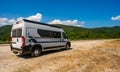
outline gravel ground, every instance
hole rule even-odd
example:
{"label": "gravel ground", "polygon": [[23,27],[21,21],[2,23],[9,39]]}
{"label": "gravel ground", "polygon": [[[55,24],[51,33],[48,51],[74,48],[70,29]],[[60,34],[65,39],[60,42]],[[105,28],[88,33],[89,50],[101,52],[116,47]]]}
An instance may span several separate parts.
{"label": "gravel ground", "polygon": [[80,41],[71,41],[72,45],[71,49],[69,50],[52,51],[46,52],[43,53],[42,56],[37,57],[33,58],[29,55],[22,55],[17,56],[13,54],[10,50],[10,49],[9,45],[0,45],[0,72],[119,72],[120,70],[120,41],[118,40],[84,40]]}

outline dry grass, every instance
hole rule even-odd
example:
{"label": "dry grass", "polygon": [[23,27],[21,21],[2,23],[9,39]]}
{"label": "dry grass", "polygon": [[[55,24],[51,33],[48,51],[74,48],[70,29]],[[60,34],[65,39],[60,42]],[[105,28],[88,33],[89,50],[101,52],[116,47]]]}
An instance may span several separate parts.
{"label": "dry grass", "polygon": [[[116,40],[112,41],[109,41],[102,45],[98,46],[97,46],[89,50],[79,50],[79,49],[74,51],[73,53],[67,56],[63,57],[65,59],[68,59],[68,61],[70,61],[72,62],[68,62],[68,64],[66,64],[62,67],[56,70],[55,72],[119,72],[120,70],[120,40]],[[64,60],[66,61],[67,62],[67,60]]]}
{"label": "dry grass", "polygon": [[97,40],[93,41],[88,41],[80,42],[82,41],[73,42],[72,45],[73,48],[71,50],[67,50],[58,52],[51,54],[50,54],[43,56],[34,58],[26,59],[18,57],[17,57],[11,53],[9,52],[11,51],[4,48],[3,47],[3,51],[0,52],[2,54],[4,54],[0,56],[1,57],[0,62],[0,71],[5,72],[119,72],[120,70],[120,40]]}

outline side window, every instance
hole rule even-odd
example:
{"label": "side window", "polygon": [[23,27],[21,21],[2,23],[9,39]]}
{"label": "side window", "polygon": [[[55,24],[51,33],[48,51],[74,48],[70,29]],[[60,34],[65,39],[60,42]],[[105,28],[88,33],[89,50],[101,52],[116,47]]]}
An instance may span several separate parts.
{"label": "side window", "polygon": [[59,32],[51,31],[51,34],[52,38],[61,38],[61,33]]}
{"label": "side window", "polygon": [[59,32],[53,31],[43,30],[39,29],[37,30],[39,35],[44,38],[61,38],[61,33]]}
{"label": "side window", "polygon": [[12,33],[12,37],[16,37],[16,30],[13,30]]}
{"label": "side window", "polygon": [[17,32],[17,37],[21,37],[22,35],[22,29],[18,29]]}
{"label": "side window", "polygon": [[62,32],[63,38],[66,39],[68,38],[64,32]]}
{"label": "side window", "polygon": [[39,35],[44,38],[44,37],[47,38],[52,37],[50,35],[50,31],[38,29],[39,30],[37,30]]}
{"label": "side window", "polygon": [[57,32],[57,38],[61,38],[61,32]]}

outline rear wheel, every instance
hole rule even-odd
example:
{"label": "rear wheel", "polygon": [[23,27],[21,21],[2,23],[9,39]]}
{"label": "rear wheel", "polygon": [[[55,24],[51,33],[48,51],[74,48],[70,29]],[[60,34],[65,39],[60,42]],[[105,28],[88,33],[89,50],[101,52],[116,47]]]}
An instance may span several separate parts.
{"label": "rear wheel", "polygon": [[68,50],[69,48],[70,50],[70,45],[67,43],[65,48]]}
{"label": "rear wheel", "polygon": [[13,51],[14,54],[18,54],[18,52]]}
{"label": "rear wheel", "polygon": [[37,47],[33,49],[31,53],[31,56],[36,57],[41,55],[41,49]]}

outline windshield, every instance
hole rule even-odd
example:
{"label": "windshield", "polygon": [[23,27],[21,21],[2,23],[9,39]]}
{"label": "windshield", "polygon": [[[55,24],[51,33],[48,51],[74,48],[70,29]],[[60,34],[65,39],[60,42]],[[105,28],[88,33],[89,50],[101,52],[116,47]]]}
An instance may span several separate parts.
{"label": "windshield", "polygon": [[62,33],[64,39],[68,39],[67,35],[63,32]]}

